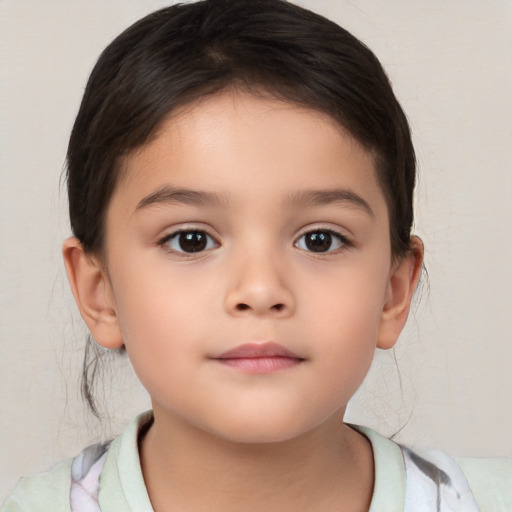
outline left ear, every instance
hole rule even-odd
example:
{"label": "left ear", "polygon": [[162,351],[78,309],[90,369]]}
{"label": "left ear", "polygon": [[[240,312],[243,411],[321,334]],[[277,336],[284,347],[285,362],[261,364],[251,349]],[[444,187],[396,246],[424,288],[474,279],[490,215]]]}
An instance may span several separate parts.
{"label": "left ear", "polygon": [[395,263],[391,271],[388,286],[388,291],[380,322],[377,340],[377,347],[383,349],[389,349],[393,347],[397,340],[407,320],[410,308],[411,301],[420,277],[423,261],[423,256],[424,250],[422,241],[418,237],[414,236],[411,240],[411,249],[405,256]]}

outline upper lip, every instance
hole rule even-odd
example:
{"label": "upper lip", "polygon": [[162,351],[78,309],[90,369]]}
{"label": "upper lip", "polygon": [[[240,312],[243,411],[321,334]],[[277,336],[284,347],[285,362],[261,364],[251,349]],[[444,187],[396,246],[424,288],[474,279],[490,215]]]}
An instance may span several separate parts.
{"label": "upper lip", "polygon": [[297,359],[303,359],[303,358],[282,346],[273,342],[266,342],[264,343],[248,343],[240,345],[232,349],[226,351],[214,357],[214,359],[231,359],[277,357],[285,357]]}

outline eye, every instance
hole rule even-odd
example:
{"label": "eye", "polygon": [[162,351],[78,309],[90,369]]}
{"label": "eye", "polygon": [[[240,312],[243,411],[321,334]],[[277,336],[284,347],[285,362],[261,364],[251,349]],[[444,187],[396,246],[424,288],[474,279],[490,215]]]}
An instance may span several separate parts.
{"label": "eye", "polygon": [[181,253],[196,253],[217,247],[218,243],[209,235],[205,232],[200,230],[182,230],[166,236],[159,242],[159,245],[165,246],[173,251]]}
{"label": "eye", "polygon": [[295,242],[295,246],[303,250],[311,252],[320,253],[332,252],[344,246],[349,246],[350,244],[347,238],[340,234],[330,230],[316,230],[314,231],[310,231],[304,234]]}

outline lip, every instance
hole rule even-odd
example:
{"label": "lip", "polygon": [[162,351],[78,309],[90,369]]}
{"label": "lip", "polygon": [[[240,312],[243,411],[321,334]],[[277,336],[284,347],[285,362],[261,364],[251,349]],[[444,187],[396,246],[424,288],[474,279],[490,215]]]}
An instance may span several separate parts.
{"label": "lip", "polygon": [[292,368],[304,361],[302,357],[274,342],[267,342],[265,343],[249,343],[238,346],[212,358],[214,360],[222,364],[242,371],[248,373],[269,373]]}
{"label": "lip", "polygon": [[286,357],[296,359],[304,359],[277,343],[271,342],[266,342],[264,343],[249,343],[241,345],[222,353],[219,355],[214,357],[214,359],[225,359],[250,358]]}

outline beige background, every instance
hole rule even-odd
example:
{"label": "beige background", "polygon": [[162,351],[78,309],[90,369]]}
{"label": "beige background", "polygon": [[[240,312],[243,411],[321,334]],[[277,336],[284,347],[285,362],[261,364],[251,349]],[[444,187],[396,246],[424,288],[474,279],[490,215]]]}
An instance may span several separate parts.
{"label": "beige background", "polygon": [[[456,454],[512,455],[510,432],[512,425],[512,342],[510,333],[512,266],[512,165],[512,2],[508,0],[386,0],[304,0],[298,2],[332,18],[369,44],[385,65],[411,122],[420,165],[416,230],[426,243],[430,288],[425,286],[408,327],[395,352],[378,354],[371,376],[351,406],[348,420],[370,425],[389,436],[404,426],[397,438],[406,442],[434,445]],[[98,424],[87,413],[79,397],[77,381],[83,348],[84,330],[70,298],[60,258],[60,244],[68,234],[65,191],[59,183],[68,136],[88,73],[100,51],[116,34],[141,15],[170,2],[133,0],[0,0],[0,503],[21,475],[45,469],[98,437],[119,431],[130,416],[149,406],[146,396],[133,379],[126,361],[114,362],[104,382],[110,419]]]}

